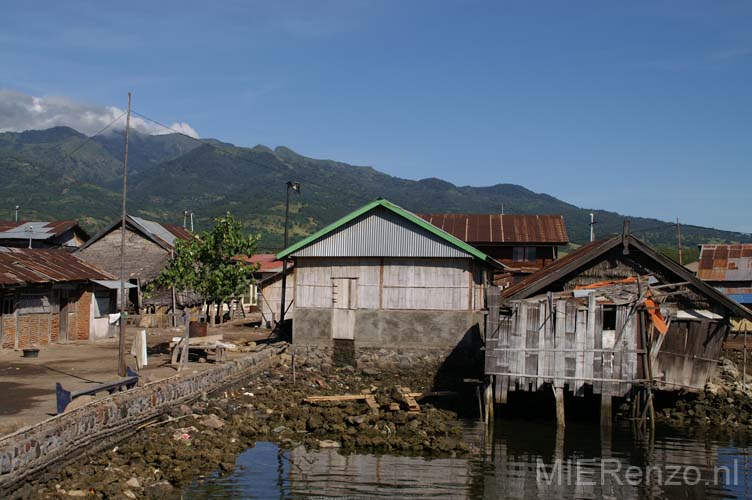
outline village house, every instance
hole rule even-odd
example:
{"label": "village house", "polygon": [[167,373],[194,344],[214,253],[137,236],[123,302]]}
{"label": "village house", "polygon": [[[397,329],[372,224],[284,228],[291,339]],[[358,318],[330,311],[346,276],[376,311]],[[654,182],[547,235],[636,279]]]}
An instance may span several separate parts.
{"label": "village house", "polygon": [[89,235],[76,221],[64,220],[62,221],[20,221],[16,222],[8,221],[0,221],[0,246],[22,248],[61,248],[73,250],[83,245],[89,239]]}
{"label": "village house", "polygon": [[[253,275],[253,282],[248,285],[248,292],[243,294],[240,300],[241,305],[245,310],[252,311],[256,309],[261,313],[263,324],[269,327],[275,324],[280,311],[279,306],[281,287],[281,272],[283,268],[283,261],[277,259],[275,254],[255,254],[251,256],[236,256],[236,260],[258,266]],[[292,270],[292,264],[288,264],[288,280]],[[291,294],[289,294],[286,301],[291,302]],[[292,289],[293,285],[288,281],[287,286]],[[278,294],[275,300],[274,289]]]}
{"label": "village house", "polygon": [[293,344],[297,352],[316,352],[348,362],[387,364],[392,363],[405,368],[417,360],[440,362],[452,351],[456,360],[476,349],[484,323],[484,294],[491,272],[504,266],[483,252],[425,221],[416,215],[384,199],[379,199],[366,205],[279,253],[277,259],[291,259],[294,263],[294,286],[286,293],[294,295]]}
{"label": "village house", "polygon": [[[125,280],[136,286],[130,290],[128,296],[128,308],[138,314],[157,308],[172,309],[173,303],[177,306],[198,304],[199,300],[192,292],[175,291],[174,297],[172,290],[157,287],[153,290],[148,290],[148,286],[153,283],[167,264],[173,251],[177,239],[187,239],[191,237],[191,233],[183,227],[155,222],[134,216],[127,216],[126,223],[125,264]],[[121,223],[119,219],[94,236],[76,251],[76,256],[100,268],[114,276],[121,276]]]}
{"label": "village house", "polygon": [[489,322],[486,339],[485,370],[496,403],[506,403],[508,392],[535,391],[546,385],[554,389],[562,405],[565,390],[577,395],[600,394],[604,410],[610,416],[611,396],[623,397],[645,389],[701,391],[716,366],[731,317],[752,318],[752,312],[696,277],[689,271],[630,234],[626,233],[606,240],[591,242],[502,292],[499,305],[494,294],[489,294]]}
{"label": "village house", "polygon": [[698,277],[736,301],[745,305],[752,306],[752,244],[709,244],[700,246],[700,258],[697,270]]}
{"label": "village house", "polygon": [[558,257],[559,247],[570,243],[563,216],[559,215],[480,214],[417,214],[435,226],[478,249],[506,266],[505,271],[496,273],[495,283],[503,287],[511,284],[555,261]]}
{"label": "village house", "polygon": [[119,285],[110,275],[64,251],[44,249],[21,249],[0,247],[0,343],[3,349],[15,349],[36,348],[52,343],[65,343],[75,341],[90,341],[107,336],[109,327],[109,314],[115,311],[115,290]]}

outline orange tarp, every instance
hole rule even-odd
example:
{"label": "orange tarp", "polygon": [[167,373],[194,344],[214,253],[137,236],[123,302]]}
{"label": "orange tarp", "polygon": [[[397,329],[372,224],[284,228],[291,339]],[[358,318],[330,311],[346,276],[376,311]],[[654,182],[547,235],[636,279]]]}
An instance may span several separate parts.
{"label": "orange tarp", "polygon": [[603,287],[608,286],[619,284],[631,284],[637,282],[637,277],[629,277],[624,279],[618,280],[609,281],[605,281],[594,283],[587,285],[579,285],[575,287],[576,290],[580,290],[595,289]]}

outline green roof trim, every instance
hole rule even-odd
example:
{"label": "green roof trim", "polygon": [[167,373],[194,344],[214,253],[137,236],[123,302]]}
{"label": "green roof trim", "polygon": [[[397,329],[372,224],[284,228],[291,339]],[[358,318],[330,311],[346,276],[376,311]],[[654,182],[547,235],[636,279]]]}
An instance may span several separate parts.
{"label": "green roof trim", "polygon": [[503,268],[504,265],[474,247],[446,232],[431,224],[420,217],[385,199],[380,198],[348,214],[304,239],[290,246],[276,255],[276,259],[284,259],[297,251],[350,222],[360,216],[378,207],[382,207],[406,219],[481,261],[498,268]]}

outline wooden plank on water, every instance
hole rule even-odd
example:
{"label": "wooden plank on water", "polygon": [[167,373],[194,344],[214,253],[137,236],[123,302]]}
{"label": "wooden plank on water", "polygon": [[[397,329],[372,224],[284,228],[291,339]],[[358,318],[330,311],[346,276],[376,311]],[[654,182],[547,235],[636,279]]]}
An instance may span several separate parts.
{"label": "wooden plank on water", "polygon": [[554,333],[553,337],[555,350],[554,355],[555,377],[554,383],[556,387],[563,387],[566,367],[566,353],[563,351],[566,347],[566,300],[557,300],[555,303],[555,312]]}
{"label": "wooden plank on water", "polygon": [[546,314],[546,304],[542,300],[539,305],[539,324],[537,334],[537,339],[536,344],[539,351],[537,354],[537,375],[535,383],[535,388],[538,389],[545,383],[546,365],[546,353],[542,352],[542,349],[545,349],[545,336]]}
{"label": "wooden plank on water", "polygon": [[588,295],[587,326],[585,340],[585,349],[583,378],[585,383],[591,383],[594,373],[595,355],[593,351],[594,347],[596,317],[595,306],[595,298],[593,294]]}
{"label": "wooden plank on water", "polygon": [[575,359],[575,379],[573,389],[573,393],[577,396],[584,396],[584,377],[586,353],[585,355],[587,332],[587,312],[576,307],[576,329],[575,334],[576,338],[575,342],[577,351]]}

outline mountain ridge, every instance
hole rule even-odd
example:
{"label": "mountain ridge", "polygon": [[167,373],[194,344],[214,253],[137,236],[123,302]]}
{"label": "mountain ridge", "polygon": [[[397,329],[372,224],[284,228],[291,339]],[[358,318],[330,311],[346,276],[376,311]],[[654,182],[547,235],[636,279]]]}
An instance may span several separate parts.
{"label": "mountain ridge", "polygon": [[[152,135],[134,133],[129,148],[129,212],[165,222],[182,223],[184,210],[194,211],[197,230],[207,228],[212,218],[229,211],[243,221],[247,231],[261,233],[263,249],[276,250],[281,247],[284,216],[285,183],[291,179],[302,183],[302,195],[291,197],[291,241],[301,238],[361,205],[382,196],[414,212],[499,213],[503,204],[505,213],[564,215],[571,242],[581,244],[589,238],[589,212],[595,212],[599,237],[621,232],[624,216],[615,212],[581,208],[544,193],[536,193],[518,184],[500,183],[489,186],[462,186],[434,177],[416,180],[388,175],[370,166],[357,166],[334,160],[310,158],[282,145],[272,148],[260,144],[253,147],[240,147],[214,139],[197,140],[178,134]],[[5,199],[9,212],[15,204],[21,205],[25,218],[77,218],[94,231],[119,214],[123,143],[122,134],[106,134],[90,138],[68,127],[55,127],[48,130],[0,133],[0,166],[6,179],[0,186],[0,199]],[[674,223],[643,217],[630,217],[632,230],[640,237],[658,246],[675,246],[675,227]],[[682,228],[684,246],[689,247],[704,242],[752,242],[749,234],[685,224]]]}

